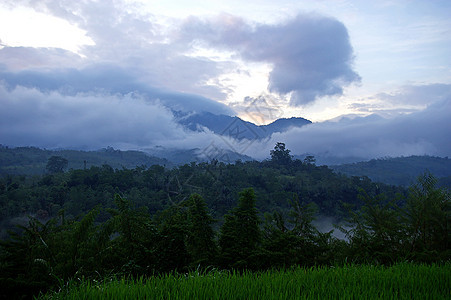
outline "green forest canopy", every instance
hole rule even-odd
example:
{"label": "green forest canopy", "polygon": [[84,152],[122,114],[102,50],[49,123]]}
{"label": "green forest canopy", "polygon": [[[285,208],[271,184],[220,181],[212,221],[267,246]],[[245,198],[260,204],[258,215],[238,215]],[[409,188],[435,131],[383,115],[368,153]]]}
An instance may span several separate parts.
{"label": "green forest canopy", "polygon": [[[31,177],[7,175],[0,179],[1,221],[5,224],[14,217],[28,213],[35,215],[0,244],[0,286],[4,295],[18,295],[26,290],[33,294],[58,285],[76,275],[90,278],[112,274],[131,276],[156,274],[200,268],[208,268],[260,270],[293,266],[335,265],[347,262],[362,263],[391,264],[400,261],[431,262],[445,262],[451,258],[450,243],[450,194],[448,190],[436,188],[436,178],[426,173],[410,189],[374,183],[366,177],[348,177],[336,174],[324,166],[315,166],[312,159],[302,161],[293,159],[285,148],[280,145],[273,151],[284,151],[285,155],[273,155],[274,159],[261,162],[239,162],[228,164],[218,162],[186,164],[170,170],[161,166],[114,169],[107,165]],[[341,228],[348,240],[339,240],[329,232],[321,232],[311,223],[319,213],[347,221]]]}

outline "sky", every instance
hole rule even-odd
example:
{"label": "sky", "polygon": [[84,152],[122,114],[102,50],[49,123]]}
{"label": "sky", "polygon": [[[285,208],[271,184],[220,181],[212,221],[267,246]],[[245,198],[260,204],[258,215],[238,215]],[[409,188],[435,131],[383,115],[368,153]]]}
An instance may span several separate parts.
{"label": "sky", "polygon": [[109,146],[125,149],[144,149],[156,146],[203,149],[214,143],[225,147],[230,144],[207,130],[199,133],[188,132],[175,123],[173,111],[206,111],[218,114],[234,115],[258,124],[266,124],[280,117],[302,117],[313,121],[312,125],[275,135],[266,141],[250,141],[245,153],[257,158],[265,158],[276,141],[284,141],[294,154],[311,153],[368,158],[407,155],[451,155],[451,18],[451,2],[410,0],[374,1],[318,0],[244,1],[152,1],[112,0],[104,1],[34,0],[3,0],[0,5],[0,143],[4,145],[94,149]]}

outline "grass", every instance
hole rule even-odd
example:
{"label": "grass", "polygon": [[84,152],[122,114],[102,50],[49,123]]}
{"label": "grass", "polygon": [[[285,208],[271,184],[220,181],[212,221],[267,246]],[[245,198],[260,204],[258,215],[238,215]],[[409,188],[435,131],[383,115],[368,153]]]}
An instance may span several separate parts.
{"label": "grass", "polygon": [[41,299],[451,299],[451,264],[440,265],[419,265],[403,263],[391,267],[373,266],[366,265],[362,266],[327,267],[305,269],[301,268],[280,271],[248,272],[241,273],[222,271],[214,271],[204,274],[196,272],[185,274],[172,274],[154,277],[131,280],[125,279],[111,279],[100,282],[82,280],[77,284],[70,284],[59,292],[43,295]]}

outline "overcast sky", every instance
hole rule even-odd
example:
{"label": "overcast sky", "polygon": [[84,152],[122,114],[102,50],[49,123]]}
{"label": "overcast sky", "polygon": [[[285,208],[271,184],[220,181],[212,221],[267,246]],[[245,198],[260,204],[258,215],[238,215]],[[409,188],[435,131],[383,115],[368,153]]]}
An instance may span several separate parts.
{"label": "overcast sky", "polygon": [[167,1],[137,1],[3,0],[0,5],[0,143],[13,146],[68,147],[90,148],[112,146],[127,148],[143,148],[158,145],[202,148],[212,142],[222,140],[208,132],[197,134],[188,133],[175,124],[171,110],[200,111],[237,115],[244,119],[258,123],[268,123],[279,117],[303,117],[313,121],[314,125],[298,130],[294,130],[248,148],[255,157],[264,158],[277,140],[285,141],[297,153],[339,153],[343,156],[355,155],[365,158],[416,154],[451,155],[451,107],[451,1],[402,0],[394,1],[265,1]]}

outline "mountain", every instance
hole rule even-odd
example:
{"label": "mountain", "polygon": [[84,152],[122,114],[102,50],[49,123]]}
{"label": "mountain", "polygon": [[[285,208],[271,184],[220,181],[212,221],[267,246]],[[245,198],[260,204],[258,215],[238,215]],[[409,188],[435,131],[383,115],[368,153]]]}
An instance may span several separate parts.
{"label": "mountain", "polygon": [[310,121],[300,117],[284,118],[278,119],[267,125],[257,125],[251,122],[245,121],[238,117],[233,117],[225,115],[217,115],[207,112],[188,114],[179,113],[175,113],[179,124],[192,131],[201,131],[206,128],[216,134],[233,137],[239,139],[262,139],[270,136],[276,132],[283,132],[293,127],[300,127],[313,123]]}
{"label": "mountain", "polygon": [[271,135],[272,133],[279,132],[284,132],[293,127],[301,127],[312,123],[312,122],[306,119],[299,117],[293,117],[291,118],[284,118],[278,119],[271,123],[267,125],[259,126],[260,127],[264,130],[266,130],[269,134],[267,135]]}
{"label": "mountain", "polygon": [[414,182],[416,182],[417,177],[425,172],[429,172],[439,179],[439,183],[443,182],[442,186],[446,186],[446,178],[451,176],[451,160],[447,157],[444,158],[428,156],[411,156],[407,157],[375,159],[369,161],[347,164],[331,166],[329,167],[337,172],[352,176],[367,176],[373,181],[396,185],[408,186]]}

